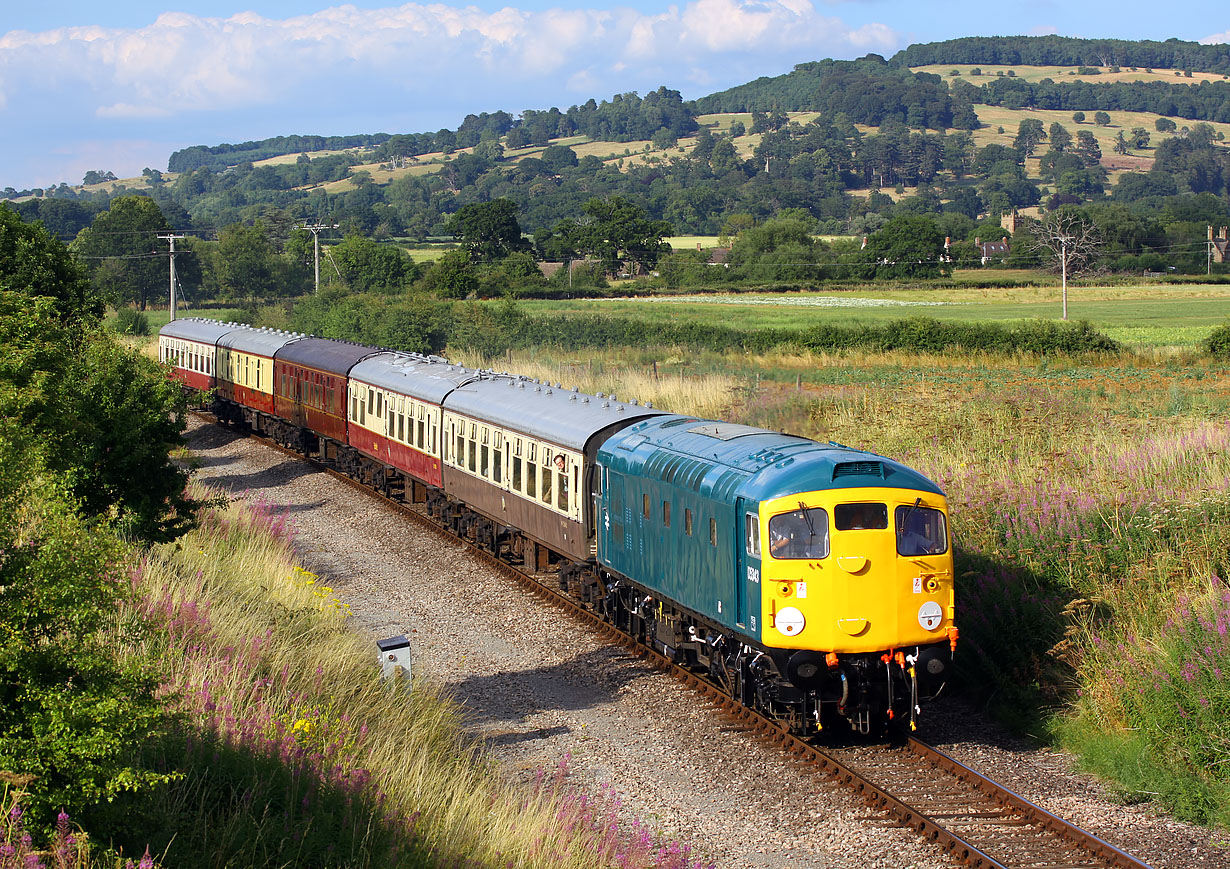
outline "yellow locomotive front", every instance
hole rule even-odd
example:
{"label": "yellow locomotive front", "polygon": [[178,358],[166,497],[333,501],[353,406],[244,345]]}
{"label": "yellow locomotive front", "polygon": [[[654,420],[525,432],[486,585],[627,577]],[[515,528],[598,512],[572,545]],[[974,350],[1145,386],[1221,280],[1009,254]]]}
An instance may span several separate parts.
{"label": "yellow locomotive front", "polygon": [[776,651],[780,670],[796,688],[818,693],[821,704],[865,733],[878,729],[883,719],[900,721],[904,715],[914,727],[919,694],[931,693],[945,678],[957,638],[953,564],[944,497],[932,491],[886,488],[826,489],[764,500],[760,504],[762,642]]}

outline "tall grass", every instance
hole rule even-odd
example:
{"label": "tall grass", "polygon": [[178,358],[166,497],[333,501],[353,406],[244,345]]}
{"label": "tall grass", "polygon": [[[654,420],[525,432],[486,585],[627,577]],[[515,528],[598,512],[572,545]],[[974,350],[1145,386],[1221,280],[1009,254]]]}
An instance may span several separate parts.
{"label": "tall grass", "polygon": [[[623,820],[612,806],[570,786],[562,769],[540,777],[538,787],[520,788],[504,779],[485,746],[468,735],[458,708],[428,684],[381,681],[370,644],[349,629],[346,606],[334,591],[295,563],[286,515],[264,503],[214,502],[197,530],[174,544],[153,549],[132,572],[138,602],[118,617],[115,640],[131,654],[159,661],[166,703],[178,714],[167,738],[140,749],[147,766],[171,774],[172,782],[150,796],[100,809],[84,823],[112,831],[117,847],[149,847],[166,865],[185,866],[531,866],[582,867],[612,865],[691,867],[695,862],[681,846],[664,844]],[[136,626],[150,623],[159,629],[138,633]]]}
{"label": "tall grass", "polygon": [[[626,400],[631,398],[651,402],[655,408],[707,418],[728,416],[737,400],[741,379],[729,374],[712,374],[700,376],[686,376],[681,372],[669,373],[664,369],[659,371],[655,361],[647,365],[619,363],[606,365],[599,359],[589,359],[584,362],[563,360],[551,361],[540,358],[535,354],[512,352],[506,355],[503,367],[518,374],[564,384],[567,388],[575,385],[585,392],[614,394]],[[451,355],[456,362],[475,367],[490,365],[476,352],[460,351]]]}

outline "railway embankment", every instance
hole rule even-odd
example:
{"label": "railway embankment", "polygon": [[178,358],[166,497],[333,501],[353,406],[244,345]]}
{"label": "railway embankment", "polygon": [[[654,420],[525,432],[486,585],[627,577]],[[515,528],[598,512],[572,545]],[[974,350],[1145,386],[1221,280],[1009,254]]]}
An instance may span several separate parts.
{"label": "railway embankment", "polygon": [[[411,639],[415,671],[460,704],[468,730],[482,737],[506,776],[532,783],[544,771],[566,767],[571,785],[618,808],[616,814],[650,834],[688,843],[694,853],[721,866],[946,866],[950,860],[904,831],[876,822],[859,802],[725,722],[705,701],[529,598],[452,543],[399,518],[379,502],[256,443],[204,425],[192,433],[192,448],[201,463],[198,475],[215,486],[284,506],[293,525],[298,555],[351,607],[353,626],[369,639],[403,633]],[[955,702],[930,708],[924,735],[962,761],[1155,866],[1230,866],[1214,832],[1177,822],[1144,803],[1130,804],[1074,770],[1071,758],[1005,735],[977,711]]]}

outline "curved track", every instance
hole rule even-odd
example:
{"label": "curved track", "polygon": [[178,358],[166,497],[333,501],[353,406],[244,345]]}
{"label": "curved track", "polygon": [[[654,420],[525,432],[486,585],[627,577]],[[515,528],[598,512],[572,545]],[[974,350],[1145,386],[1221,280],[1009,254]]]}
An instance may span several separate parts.
{"label": "curved track", "polygon": [[[861,796],[883,820],[911,828],[965,865],[986,869],[1147,869],[1148,865],[1050,813],[913,737],[900,747],[859,745],[841,748],[819,746],[793,736],[776,723],[732,699],[718,687],[620,631],[580,603],[560,591],[555,573],[533,573],[508,563],[477,543],[467,541],[476,557],[535,596],[563,610],[602,635],[702,693],[745,730],[775,744],[801,762],[813,765]],[[388,497],[317,460],[285,448],[264,437],[252,436],[271,448],[310,463],[351,486],[381,500],[415,522],[455,542],[457,538],[419,506]]]}

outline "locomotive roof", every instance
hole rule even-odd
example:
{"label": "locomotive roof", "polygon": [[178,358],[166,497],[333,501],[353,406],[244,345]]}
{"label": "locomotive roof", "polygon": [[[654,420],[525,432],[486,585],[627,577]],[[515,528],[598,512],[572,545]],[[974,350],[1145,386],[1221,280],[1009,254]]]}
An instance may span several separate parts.
{"label": "locomotive roof", "polygon": [[255,328],[241,324],[232,324],[232,329],[218,340],[218,346],[241,352],[268,357],[273,357],[278,350],[287,344],[303,338],[303,334],[262,328]]}
{"label": "locomotive roof", "polygon": [[673,415],[639,422],[608,441],[599,452],[600,462],[625,473],[667,477],[678,482],[687,478],[697,491],[705,490],[714,497],[729,501],[736,495],[755,500],[765,500],[805,491],[865,487],[913,489],[944,494],[935,483],[911,468],[876,454],[833,443],[823,444],[808,439],[736,424]]}
{"label": "locomotive roof", "polygon": [[443,402],[447,409],[582,452],[593,436],[611,427],[665,414],[648,406],[621,401],[601,394],[595,396],[536,381],[523,376],[488,373],[457,388]]}
{"label": "locomotive roof", "polygon": [[237,328],[235,324],[224,323],[214,320],[202,318],[184,318],[170,321],[159,330],[159,335],[214,345],[220,337]]}
{"label": "locomotive roof", "polygon": [[351,369],[350,377],[366,384],[383,388],[433,404],[440,404],[447,395],[459,386],[480,376],[478,371],[451,364],[440,358],[391,351],[371,356],[359,362]]}
{"label": "locomotive roof", "polygon": [[286,345],[278,351],[276,358],[277,362],[304,366],[346,377],[353,366],[362,359],[383,352],[377,348],[356,343],[324,338],[310,337],[304,337]]}

